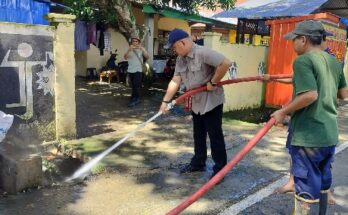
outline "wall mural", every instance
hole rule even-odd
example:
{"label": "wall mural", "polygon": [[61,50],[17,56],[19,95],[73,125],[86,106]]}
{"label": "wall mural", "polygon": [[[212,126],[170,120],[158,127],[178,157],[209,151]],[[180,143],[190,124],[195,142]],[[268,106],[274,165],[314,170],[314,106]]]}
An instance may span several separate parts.
{"label": "wall mural", "polygon": [[[6,25],[0,23],[0,110],[6,113],[15,115],[15,122],[13,127],[24,128],[30,133],[32,133],[35,139],[52,139],[56,132],[49,129],[45,132],[42,129],[55,123],[54,100],[55,70],[53,52],[53,33],[45,29],[33,26],[24,26]],[[17,130],[15,128],[9,130]],[[16,133],[21,131],[14,131]]]}
{"label": "wall mural", "polygon": [[264,62],[260,62],[258,66],[258,75],[262,76],[263,75],[265,74],[266,70],[266,64]]}
{"label": "wall mural", "polygon": [[[55,79],[54,75],[53,52],[46,52],[46,57],[45,61],[37,61],[25,60],[33,54],[33,50],[32,46],[27,43],[19,43],[17,50],[17,55],[24,59],[20,61],[14,60],[9,60],[9,56],[12,55],[11,50],[8,50],[5,56],[0,64],[0,67],[7,68],[13,68],[14,70],[18,70],[19,92],[19,103],[6,104],[6,108],[26,107],[26,111],[24,115],[19,115],[19,117],[27,120],[33,118],[33,88],[32,84],[33,78],[33,74],[35,74],[40,78],[36,82],[38,85],[37,89],[44,89],[44,95],[50,93],[53,97],[54,93],[54,83]],[[33,72],[33,68],[38,65],[42,68],[41,71]]]}
{"label": "wall mural", "polygon": [[229,68],[228,73],[228,80],[232,80],[237,78],[237,64],[236,62],[232,62],[232,64]]}

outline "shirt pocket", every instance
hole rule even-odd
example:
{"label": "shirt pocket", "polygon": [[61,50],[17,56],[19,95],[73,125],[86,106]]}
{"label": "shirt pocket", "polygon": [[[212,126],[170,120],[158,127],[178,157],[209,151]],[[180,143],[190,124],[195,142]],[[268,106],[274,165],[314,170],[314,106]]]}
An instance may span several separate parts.
{"label": "shirt pocket", "polygon": [[180,75],[182,82],[184,85],[187,91],[190,87],[189,87],[188,72],[189,71],[182,70],[181,71],[177,73]]}
{"label": "shirt pocket", "polygon": [[191,87],[194,88],[200,87],[205,84],[204,79],[203,81],[204,76],[204,74],[203,76],[204,71],[202,68],[202,63],[198,60],[194,60],[189,66],[189,70],[188,74],[190,81]]}
{"label": "shirt pocket", "polygon": [[202,66],[201,62],[197,61],[195,61],[191,63],[190,67],[190,71],[198,72],[202,70],[201,69]]}

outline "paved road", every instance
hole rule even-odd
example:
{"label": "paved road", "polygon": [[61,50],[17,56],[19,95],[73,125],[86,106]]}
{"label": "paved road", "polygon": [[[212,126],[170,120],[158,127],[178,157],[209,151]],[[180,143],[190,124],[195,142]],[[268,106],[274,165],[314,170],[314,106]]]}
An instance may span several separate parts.
{"label": "paved road", "polygon": [[[107,169],[106,173],[90,177],[81,184],[65,184],[37,189],[14,196],[0,198],[0,214],[35,215],[39,214],[86,215],[150,215],[164,214],[181,202],[206,182],[212,172],[212,160],[208,159],[206,172],[191,174],[179,175],[179,169],[192,157],[192,129],[191,120],[174,113],[166,117],[162,117],[149,125],[103,160],[102,164]],[[286,135],[286,128],[274,127],[246,157],[228,174],[223,182],[212,189],[195,203],[186,209],[182,214],[218,214],[230,207],[239,203],[283,177],[287,177],[288,167],[288,156],[284,146]],[[69,142],[70,145],[80,149],[85,155],[92,156],[101,152],[122,138],[129,131],[143,121],[156,113],[154,102],[158,105],[159,101],[144,100],[141,104],[133,109],[122,108],[122,104],[126,104],[124,97],[119,96],[122,100],[117,100],[117,89],[109,94],[104,88],[92,91],[85,91],[88,95],[80,102],[82,106],[93,110],[94,116],[100,116],[102,123],[87,123],[91,133],[95,128],[102,133],[106,132],[105,127],[109,126],[111,132]],[[223,126],[227,148],[228,157],[232,158],[257,131],[262,126],[253,124],[230,121],[226,121]],[[335,214],[343,214],[347,213],[348,182],[347,177],[348,150],[344,150],[337,157],[334,168],[335,180],[334,185],[339,204],[332,210],[341,211]],[[241,214],[290,214],[292,203],[292,195],[272,195],[238,213]],[[348,142],[348,104],[341,108],[340,119],[341,142]],[[113,106],[109,108],[103,108],[95,102],[99,94],[104,96]],[[85,114],[86,119],[91,120],[92,114]]]}
{"label": "paved road", "polygon": [[[333,181],[334,195],[337,201],[337,204],[333,206],[329,206],[327,213],[329,215],[341,215],[348,214],[348,138],[348,106],[346,101],[341,104],[339,111],[339,120],[340,140],[342,144],[335,150],[337,152],[333,166]],[[249,198],[246,198],[238,203],[231,206],[220,214],[228,215],[226,214],[253,214],[257,215],[264,214],[289,214],[293,206],[293,194],[269,194],[278,186],[274,184],[270,184],[271,188],[267,190],[267,187],[253,195],[249,195]],[[283,179],[282,185],[289,177],[285,176],[277,181],[279,182]]]}
{"label": "paved road", "polygon": [[[290,214],[293,204],[293,194],[273,194],[269,195],[272,191],[275,186],[273,188],[267,189],[267,187],[259,191],[238,203],[225,210],[221,215],[236,214],[252,214],[256,215],[267,214]],[[327,213],[329,215],[343,215],[348,214],[348,173],[347,169],[348,157],[348,142],[344,144],[345,149],[336,155],[336,159],[333,168],[334,181],[333,184],[334,191],[334,195],[337,201],[337,205],[329,206]],[[254,203],[254,199],[263,199],[259,202]],[[284,177],[283,183],[289,177]],[[250,198],[252,196],[255,198]],[[272,186],[272,184],[268,186]]]}

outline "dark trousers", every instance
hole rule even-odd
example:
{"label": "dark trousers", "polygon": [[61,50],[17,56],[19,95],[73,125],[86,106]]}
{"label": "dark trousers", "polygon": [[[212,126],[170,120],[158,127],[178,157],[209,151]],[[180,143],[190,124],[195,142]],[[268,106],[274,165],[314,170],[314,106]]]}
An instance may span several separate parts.
{"label": "dark trousers", "polygon": [[225,166],[227,162],[227,158],[223,133],[222,128],[222,123],[223,105],[221,104],[210,111],[202,115],[196,114],[192,112],[193,120],[193,126],[194,148],[194,156],[191,161],[191,165],[199,167],[204,167],[207,157],[207,151],[206,138],[208,133],[210,139],[212,159],[214,160],[215,164],[213,168],[214,172],[218,172],[220,170]]}
{"label": "dark trousers", "polygon": [[294,176],[296,196],[302,197],[302,198],[310,200],[319,200],[321,195],[321,191],[326,191],[330,189],[332,182],[331,164],[332,164],[334,158],[335,150],[336,146],[320,147],[308,147],[296,146],[292,145],[290,152],[292,160],[292,172]]}
{"label": "dark trousers", "polygon": [[140,95],[139,91],[140,92],[141,83],[142,77],[142,73],[140,72],[136,72],[134,73],[129,73],[130,83],[131,81],[132,90],[131,99],[132,101],[139,100]]}

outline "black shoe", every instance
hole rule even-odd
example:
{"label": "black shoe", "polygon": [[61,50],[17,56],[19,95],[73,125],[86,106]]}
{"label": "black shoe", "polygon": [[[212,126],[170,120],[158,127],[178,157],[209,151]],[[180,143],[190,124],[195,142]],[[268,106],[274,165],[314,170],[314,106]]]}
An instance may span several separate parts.
{"label": "black shoe", "polygon": [[200,167],[194,166],[190,164],[189,164],[185,166],[181,169],[180,168],[180,172],[181,174],[185,173],[198,172],[200,172],[205,171],[205,167],[204,166]]}
{"label": "black shoe", "polygon": [[140,99],[136,99],[134,102],[134,105],[136,105],[140,103]]}
{"label": "black shoe", "polygon": [[132,101],[128,103],[128,107],[134,107],[136,105],[135,101]]}
{"label": "black shoe", "polygon": [[128,102],[128,107],[133,107],[140,103],[140,99],[131,99],[129,103]]}

